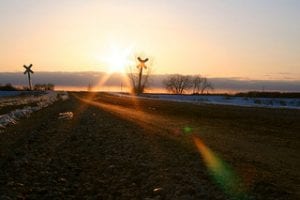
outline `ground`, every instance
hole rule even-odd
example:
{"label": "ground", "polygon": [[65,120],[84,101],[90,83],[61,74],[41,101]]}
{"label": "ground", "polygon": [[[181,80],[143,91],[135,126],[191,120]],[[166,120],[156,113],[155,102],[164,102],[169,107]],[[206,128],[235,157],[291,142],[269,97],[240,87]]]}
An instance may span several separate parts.
{"label": "ground", "polygon": [[[30,118],[21,120],[16,126],[10,127],[0,134],[0,199],[194,199],[299,199],[300,167],[299,150],[300,110],[254,108],[214,105],[200,105],[123,97],[118,97],[110,94],[72,93],[69,101],[60,101],[49,107],[33,114]],[[74,112],[74,118],[70,120],[59,119],[59,112]]]}

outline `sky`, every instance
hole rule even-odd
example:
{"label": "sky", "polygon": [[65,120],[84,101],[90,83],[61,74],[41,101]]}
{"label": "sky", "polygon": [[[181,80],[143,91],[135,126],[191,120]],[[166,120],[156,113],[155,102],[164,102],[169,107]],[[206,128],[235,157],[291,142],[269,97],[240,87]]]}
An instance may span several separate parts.
{"label": "sky", "polygon": [[[133,60],[136,56],[149,57],[154,74],[200,74],[210,77],[231,77],[243,79],[268,80],[300,80],[300,0],[294,0],[172,0],[153,0],[149,1],[135,0],[112,0],[108,1],[98,0],[0,0],[0,72],[14,72],[23,71],[22,65],[33,63],[33,71],[102,71],[109,72],[121,60],[125,61],[124,57]],[[126,62],[127,66],[135,62]]]}

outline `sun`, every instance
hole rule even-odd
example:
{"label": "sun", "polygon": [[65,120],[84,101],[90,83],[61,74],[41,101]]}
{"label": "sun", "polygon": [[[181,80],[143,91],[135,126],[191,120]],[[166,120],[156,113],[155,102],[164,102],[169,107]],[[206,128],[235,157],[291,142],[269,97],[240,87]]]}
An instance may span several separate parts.
{"label": "sun", "polygon": [[129,65],[133,63],[132,62],[130,59],[131,51],[132,48],[130,47],[124,49],[118,48],[116,46],[112,46],[114,47],[111,47],[109,54],[105,56],[102,60],[105,63],[107,70],[108,73],[126,73],[126,70]]}

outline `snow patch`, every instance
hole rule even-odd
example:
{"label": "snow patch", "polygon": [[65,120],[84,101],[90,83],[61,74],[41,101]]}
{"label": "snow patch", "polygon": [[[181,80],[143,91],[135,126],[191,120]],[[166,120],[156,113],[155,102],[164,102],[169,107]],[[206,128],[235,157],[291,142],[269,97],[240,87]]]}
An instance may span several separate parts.
{"label": "snow patch", "polygon": [[10,125],[13,125],[17,123],[17,120],[24,118],[28,118],[32,113],[40,110],[47,107],[55,102],[60,99],[62,100],[66,100],[69,98],[68,93],[64,92],[62,93],[58,93],[53,91],[49,91],[43,95],[37,96],[15,97],[14,98],[2,99],[0,101],[0,108],[6,106],[26,105],[29,104],[36,103],[36,106],[26,106],[22,109],[17,109],[3,115],[0,115],[0,129],[4,129],[6,127]]}
{"label": "snow patch", "polygon": [[[140,96],[136,96],[136,98],[149,99],[164,100],[168,101],[183,102],[198,104],[202,104],[204,103],[208,104],[229,105],[237,106],[254,107],[278,108],[300,109],[300,98],[263,98],[243,97],[239,97],[220,95],[181,95],[159,94],[145,94]],[[131,96],[126,94],[114,93],[115,95],[122,96]]]}
{"label": "snow patch", "polygon": [[257,98],[243,97],[221,96],[198,95],[150,95],[152,94],[148,95],[147,96],[147,97],[152,98],[152,96],[155,98],[166,100],[176,101],[180,102],[203,103],[215,104],[226,105],[244,106],[251,107],[260,107],[277,108],[281,108],[300,109],[300,99],[298,98]]}
{"label": "snow patch", "polygon": [[73,117],[73,112],[66,112],[62,113],[59,113],[59,115],[58,119],[67,120],[71,120]]}

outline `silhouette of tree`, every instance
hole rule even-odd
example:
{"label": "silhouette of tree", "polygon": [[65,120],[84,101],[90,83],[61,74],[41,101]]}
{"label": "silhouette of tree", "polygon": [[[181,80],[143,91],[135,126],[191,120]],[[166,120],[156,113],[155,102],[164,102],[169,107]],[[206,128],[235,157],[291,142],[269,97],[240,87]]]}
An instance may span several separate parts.
{"label": "silhouette of tree", "polygon": [[192,94],[197,94],[201,93],[202,94],[206,91],[208,92],[209,89],[213,89],[213,87],[206,77],[202,77],[199,75],[192,76],[176,74],[175,75],[171,75],[164,80],[163,83],[166,89],[170,92],[174,94],[181,94],[185,93],[189,90],[192,89]]}
{"label": "silhouette of tree", "polygon": [[34,86],[34,90],[42,91],[53,90],[54,90],[55,87],[54,84],[49,83],[47,84],[35,84]]}
{"label": "silhouette of tree", "polygon": [[187,90],[191,88],[192,86],[191,76],[176,74],[175,75],[171,75],[164,80],[163,83],[165,86],[165,87],[167,90],[168,91],[175,94],[182,94]]}
{"label": "silhouette of tree", "polygon": [[206,90],[208,93],[208,90],[212,90],[213,88],[212,84],[210,83],[206,77],[202,77],[201,75],[196,75],[194,76],[193,76],[192,80],[193,94],[201,94],[199,93],[203,94]]}
{"label": "silhouette of tree", "polygon": [[42,85],[40,84],[35,84],[34,86],[34,90],[39,90],[37,91],[42,90]]}
{"label": "silhouette of tree", "polygon": [[206,77],[204,77],[202,78],[201,89],[201,94],[203,94],[206,90],[208,93],[209,90],[213,90],[214,88],[211,82],[210,83]]}
{"label": "silhouette of tree", "polygon": [[48,83],[46,89],[47,90],[52,90],[53,91],[55,87],[54,84],[50,83]]}
{"label": "silhouette of tree", "polygon": [[202,77],[200,75],[197,75],[193,76],[192,80],[193,94],[199,94],[201,91]]}
{"label": "silhouette of tree", "polygon": [[5,91],[17,91],[17,87],[16,89],[14,86],[13,87],[11,83],[8,83],[4,85],[5,86],[0,85],[0,90]]}

